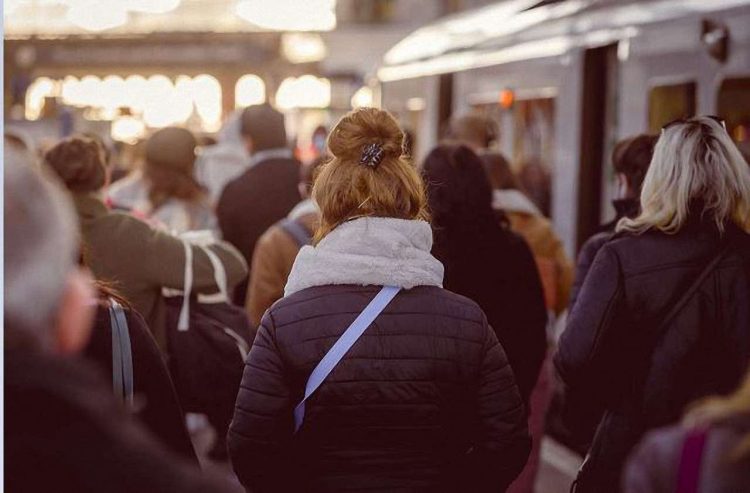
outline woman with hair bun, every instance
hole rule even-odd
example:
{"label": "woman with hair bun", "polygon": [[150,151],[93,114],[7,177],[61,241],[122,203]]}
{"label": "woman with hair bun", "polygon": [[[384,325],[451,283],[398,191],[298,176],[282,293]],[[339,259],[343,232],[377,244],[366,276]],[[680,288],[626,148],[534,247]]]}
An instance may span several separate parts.
{"label": "woman with hair bun", "polygon": [[559,344],[555,364],[569,391],[586,397],[587,405],[603,407],[605,412],[578,479],[577,492],[618,492],[622,466],[631,449],[647,431],[677,422],[687,403],[710,394],[728,393],[738,385],[750,361],[750,183],[750,170],[719,118],[702,116],[674,122],[663,128],[642,186],[640,215],[621,219],[617,226],[617,235],[600,249],[586,277]]}
{"label": "woman with hair bun", "polygon": [[[523,467],[530,448],[524,409],[508,360],[483,312],[474,302],[443,289],[443,265],[429,253],[433,244],[424,187],[417,171],[402,154],[404,134],[390,113],[365,107],[345,115],[329,135],[328,147],[332,160],[323,165],[311,193],[322,215],[314,246],[301,248],[285,288],[285,297],[267,310],[248,358],[228,440],[233,467],[244,487],[256,492],[319,491],[503,491]],[[361,327],[352,344],[346,344],[355,327]],[[375,309],[385,292],[391,295]]]}

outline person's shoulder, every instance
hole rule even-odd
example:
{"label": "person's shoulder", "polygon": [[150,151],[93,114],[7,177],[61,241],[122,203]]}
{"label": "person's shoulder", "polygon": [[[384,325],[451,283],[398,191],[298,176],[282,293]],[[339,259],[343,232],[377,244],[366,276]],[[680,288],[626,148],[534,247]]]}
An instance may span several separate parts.
{"label": "person's shoulder", "polygon": [[[361,311],[382,287],[378,286],[339,285],[327,285],[307,288],[291,294],[279,300],[269,309],[269,313],[278,327],[301,318],[316,317],[338,313]],[[402,289],[385,312],[436,317],[486,326],[486,317],[478,304],[467,298],[437,286],[419,286],[409,289]]]}

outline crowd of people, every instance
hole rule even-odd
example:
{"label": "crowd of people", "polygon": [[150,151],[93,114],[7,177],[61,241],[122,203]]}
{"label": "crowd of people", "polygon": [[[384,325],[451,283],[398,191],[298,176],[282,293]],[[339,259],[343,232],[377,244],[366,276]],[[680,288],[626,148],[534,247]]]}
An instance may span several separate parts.
{"label": "crowd of people", "polygon": [[[6,484],[11,491],[227,491],[278,492],[408,491],[533,492],[547,413],[553,408],[573,446],[586,454],[572,492],[745,491],[750,486],[750,169],[718,117],[701,116],[672,122],[657,135],[637,135],[618,143],[611,157],[618,185],[615,219],[582,245],[575,268],[545,212],[550,205],[527,190],[513,165],[492,147],[493,128],[477,115],[454,117],[442,142],[415,163],[404,131],[387,111],[364,107],[346,114],[328,133],[323,155],[302,163],[288,146],[284,115],[265,103],[232,114],[215,145],[198,152],[199,141],[186,129],[169,127],[153,133],[143,145],[143,165],[115,182],[107,145],[94,135],[76,135],[59,141],[39,158],[22,141],[4,139]],[[184,412],[205,414],[216,433],[208,458],[232,468],[210,467],[194,445]],[[551,328],[554,321],[565,321],[560,338]]]}

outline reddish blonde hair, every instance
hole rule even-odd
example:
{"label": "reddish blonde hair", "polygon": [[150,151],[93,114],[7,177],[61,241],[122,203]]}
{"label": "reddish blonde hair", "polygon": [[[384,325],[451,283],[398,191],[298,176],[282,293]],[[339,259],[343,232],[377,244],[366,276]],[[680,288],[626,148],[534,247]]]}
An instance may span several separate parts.
{"label": "reddish blonde hair", "polygon": [[[404,219],[427,219],[427,202],[423,182],[413,165],[403,154],[404,134],[395,119],[388,112],[372,108],[360,108],[345,115],[332,130],[328,138],[328,150],[332,159],[323,165],[315,181],[311,196],[321,210],[321,222],[315,237],[317,242],[343,222],[360,217],[388,217]],[[382,147],[384,155],[379,165],[373,167],[359,163],[364,147],[375,142]]]}

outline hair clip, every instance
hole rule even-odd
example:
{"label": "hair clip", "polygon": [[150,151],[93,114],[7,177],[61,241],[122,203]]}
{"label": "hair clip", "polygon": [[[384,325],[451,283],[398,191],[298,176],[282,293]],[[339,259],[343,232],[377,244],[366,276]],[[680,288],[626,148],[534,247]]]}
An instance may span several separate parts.
{"label": "hair clip", "polygon": [[364,146],[362,154],[359,163],[365,165],[375,168],[380,164],[384,156],[384,151],[382,147],[379,143],[371,143]]}

